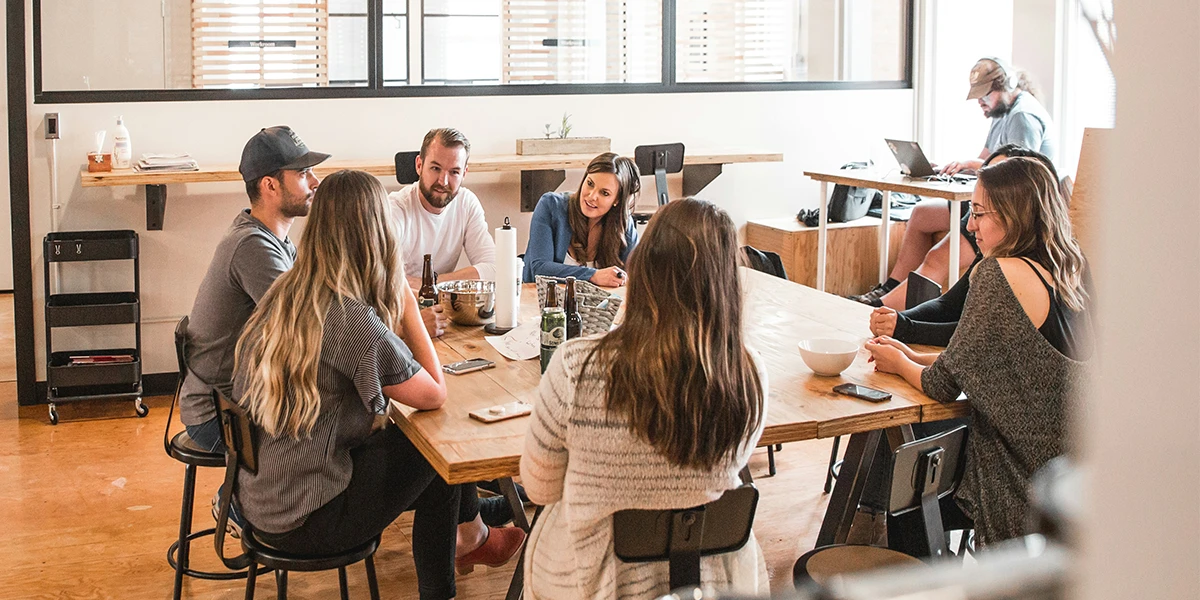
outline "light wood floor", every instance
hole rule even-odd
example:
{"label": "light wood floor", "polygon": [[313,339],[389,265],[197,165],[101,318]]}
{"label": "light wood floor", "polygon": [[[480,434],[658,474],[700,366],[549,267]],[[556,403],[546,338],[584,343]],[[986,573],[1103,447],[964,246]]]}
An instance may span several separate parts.
{"label": "light wood floor", "polygon": [[[184,467],[165,455],[161,441],[170,398],[150,398],[151,413],[145,418],[134,418],[133,402],[60,404],[61,424],[50,427],[44,406],[17,408],[15,382],[0,382],[0,598],[121,598],[170,598],[173,574],[165,560],[166,549],[177,536]],[[757,451],[750,465],[762,493],[755,525],[756,535],[765,552],[774,592],[790,589],[791,564],[814,543],[828,498],[820,492],[831,442],[824,440],[789,444],[777,456],[779,475],[767,478],[766,450]],[[411,513],[406,513],[385,535],[376,560],[383,598],[417,599],[410,541]],[[516,561],[501,569],[480,568],[458,580],[459,599],[502,599]],[[336,573],[292,574],[288,596],[299,600],[337,597]],[[218,469],[200,469],[193,530],[211,527],[210,499],[222,476]],[[244,582],[216,582],[185,579],[185,598],[240,599]],[[0,299],[0,333],[0,375],[13,365],[11,295]],[[193,546],[193,567],[214,569],[217,564],[210,537]],[[351,597],[366,598],[365,573],[360,565],[350,568]],[[274,598],[273,577],[259,579],[258,598]]]}

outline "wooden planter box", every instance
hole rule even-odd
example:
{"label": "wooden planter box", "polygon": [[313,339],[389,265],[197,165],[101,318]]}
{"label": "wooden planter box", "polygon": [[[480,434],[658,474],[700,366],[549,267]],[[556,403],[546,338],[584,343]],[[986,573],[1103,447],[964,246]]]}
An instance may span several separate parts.
{"label": "wooden planter box", "polygon": [[532,138],[516,140],[516,154],[521,155],[578,154],[599,154],[610,151],[611,145],[611,139],[604,137],[569,137],[567,138]]}

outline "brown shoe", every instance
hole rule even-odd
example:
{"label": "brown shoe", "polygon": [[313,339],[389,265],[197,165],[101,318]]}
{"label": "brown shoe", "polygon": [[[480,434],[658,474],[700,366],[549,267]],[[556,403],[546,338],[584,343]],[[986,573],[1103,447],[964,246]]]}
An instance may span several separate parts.
{"label": "brown shoe", "polygon": [[526,537],[525,532],[518,527],[488,527],[488,536],[483,544],[474,550],[456,559],[456,570],[459,575],[464,575],[473,571],[476,565],[484,565],[490,567],[499,567],[506,563],[521,550]]}

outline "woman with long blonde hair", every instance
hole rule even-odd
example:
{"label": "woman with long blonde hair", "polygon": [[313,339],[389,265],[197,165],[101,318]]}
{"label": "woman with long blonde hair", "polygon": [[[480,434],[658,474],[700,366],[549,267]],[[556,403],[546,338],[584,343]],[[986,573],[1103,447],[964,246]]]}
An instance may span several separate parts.
{"label": "woman with long blonde hair", "polygon": [[[890,337],[879,337],[866,344],[880,371],[898,374],[926,394],[942,402],[953,402],[964,392],[970,401],[970,428],[964,477],[954,497],[942,501],[943,520],[973,525],[981,546],[1024,534],[1028,504],[1027,489],[1033,472],[1066,449],[1066,424],[1070,401],[1085,382],[1086,362],[1092,353],[1087,293],[1084,288],[1085,260],[1072,232],[1066,206],[1051,171],[1036,158],[1012,157],[981,170],[972,201],[970,225],[985,258],[973,269],[963,313],[946,350],[939,355],[918,353]],[[919,556],[929,554],[921,527],[910,520],[888,523],[890,546]]]}
{"label": "woman with long blonde hair", "polygon": [[[666,563],[625,564],[612,555],[613,513],[626,509],[675,509],[705,504],[740,484],[738,475],[762,433],[768,395],[766,373],[745,345],[742,330],[742,298],[738,270],[740,251],[731,217],[711,203],[689,199],[668,203],[650,220],[645,237],[631,255],[624,321],[608,335],[568,341],[557,350],[542,380],[521,463],[522,480],[532,501],[546,507],[531,534],[525,561],[527,592],[532,598],[653,598],[670,591]],[[759,546],[753,539],[739,551],[702,559],[704,583],[752,595],[769,592]]]}
{"label": "woman with long blonde hair", "polygon": [[383,187],[376,178],[362,171],[339,171],[326,178],[316,194],[294,267],[274,282],[247,323],[237,347],[233,397],[246,409],[257,432],[259,472],[241,472],[236,495],[244,516],[259,539],[280,550],[310,554],[331,553],[354,547],[379,535],[404,510],[415,509],[412,542],[421,598],[452,598],[455,594],[454,568],[456,555],[484,555],[490,564],[515,553],[524,537],[518,528],[487,529],[476,514],[464,520],[460,505],[474,500],[474,487],[448,486],[408,440],[386,417],[390,398],[421,410],[438,409],[447,398],[437,355],[423,325],[414,296],[405,279],[390,221]]}

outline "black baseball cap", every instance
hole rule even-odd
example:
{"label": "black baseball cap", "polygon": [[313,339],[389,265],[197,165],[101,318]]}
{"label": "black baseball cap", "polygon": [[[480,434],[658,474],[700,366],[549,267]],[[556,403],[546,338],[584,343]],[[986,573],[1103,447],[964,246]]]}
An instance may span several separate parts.
{"label": "black baseball cap", "polygon": [[243,149],[239,170],[245,182],[250,182],[280,170],[300,170],[314,166],[329,158],[329,154],[310,151],[301,138],[289,126],[276,126],[263,129],[249,140]]}

